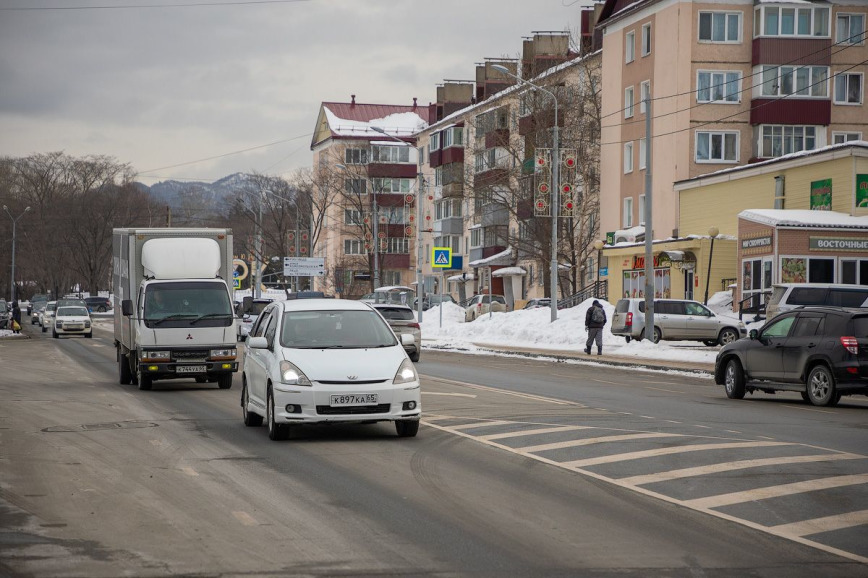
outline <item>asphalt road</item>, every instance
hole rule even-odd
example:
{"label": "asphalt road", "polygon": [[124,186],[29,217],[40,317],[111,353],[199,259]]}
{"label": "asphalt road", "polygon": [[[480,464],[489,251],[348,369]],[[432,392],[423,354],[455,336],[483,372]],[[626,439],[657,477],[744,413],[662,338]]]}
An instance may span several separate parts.
{"label": "asphalt road", "polygon": [[302,428],[288,442],[269,442],[264,428],[244,428],[239,405],[240,377],[230,391],[191,381],[158,382],[150,393],[117,384],[114,352],[108,332],[99,331],[94,339],[51,339],[27,326],[31,339],[0,342],[0,575],[66,576],[265,575],[288,576],[744,576],[868,576],[868,460],[862,453],[868,440],[868,398],[844,398],[839,408],[815,409],[788,395],[731,402],[711,381],[696,377],[569,364],[424,351],[418,368],[423,377],[423,425],[417,438],[398,439],[391,424]]}

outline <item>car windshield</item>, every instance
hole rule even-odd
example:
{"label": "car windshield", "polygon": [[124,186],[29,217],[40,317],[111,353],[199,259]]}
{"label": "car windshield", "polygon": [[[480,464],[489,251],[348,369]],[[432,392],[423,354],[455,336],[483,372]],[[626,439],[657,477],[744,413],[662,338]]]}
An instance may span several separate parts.
{"label": "car windshield", "polygon": [[66,306],[60,307],[57,311],[57,317],[68,316],[89,316],[87,308],[83,307],[75,306]]}
{"label": "car windshield", "polygon": [[338,310],[325,311],[289,311],[284,314],[280,340],[282,346],[292,348],[326,349],[331,348],[340,349],[373,348],[395,346],[397,342],[391,330],[375,311]]}
{"label": "car windshield", "polygon": [[231,325],[234,319],[226,285],[220,282],[166,282],[149,285],[145,291],[143,317],[147,327],[219,327]]}

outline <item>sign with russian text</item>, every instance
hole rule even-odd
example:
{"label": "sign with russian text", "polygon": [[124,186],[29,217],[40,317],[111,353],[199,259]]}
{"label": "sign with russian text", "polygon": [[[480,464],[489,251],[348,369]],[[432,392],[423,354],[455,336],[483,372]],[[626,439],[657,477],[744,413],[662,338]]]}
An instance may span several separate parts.
{"label": "sign with russian text", "polygon": [[769,247],[772,245],[772,236],[764,236],[755,238],[743,239],[741,243],[743,250],[748,249],[753,249]]}
{"label": "sign with russian text", "polygon": [[324,258],[284,257],[284,276],[324,276]]}
{"label": "sign with russian text", "polygon": [[825,180],[813,181],[810,185],[810,210],[816,210],[832,211],[832,179],[823,179]]}
{"label": "sign with russian text", "polygon": [[868,208],[868,174],[856,174],[856,208]]}
{"label": "sign with russian text", "polygon": [[868,238],[848,238],[826,237],[809,237],[809,250],[832,251],[859,251],[861,252],[868,251]]}

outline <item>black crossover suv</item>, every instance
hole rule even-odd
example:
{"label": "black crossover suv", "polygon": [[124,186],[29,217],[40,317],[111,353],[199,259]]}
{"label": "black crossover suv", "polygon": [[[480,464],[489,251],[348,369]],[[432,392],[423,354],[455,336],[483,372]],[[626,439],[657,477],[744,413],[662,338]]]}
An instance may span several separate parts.
{"label": "black crossover suv", "polygon": [[801,307],[776,316],[760,330],[752,330],[748,339],[742,339],[724,346],[717,355],[715,366],[715,382],[724,385],[728,398],[741,399],[748,392],[762,391],[769,394],[779,390],[800,392],[804,400],[818,406],[834,406],[842,395],[868,394],[868,309],[835,307]]}

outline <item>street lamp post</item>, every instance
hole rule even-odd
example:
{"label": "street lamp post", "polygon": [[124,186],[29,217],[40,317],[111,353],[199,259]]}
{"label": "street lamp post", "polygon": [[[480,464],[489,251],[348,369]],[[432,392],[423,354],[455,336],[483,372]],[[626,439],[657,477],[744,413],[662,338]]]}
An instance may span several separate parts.
{"label": "street lamp post", "polygon": [[15,269],[16,243],[16,229],[17,221],[23,217],[30,210],[30,206],[27,206],[22,213],[17,216],[19,217],[13,217],[9,211],[7,206],[3,204],[3,209],[11,219],[13,224],[12,229],[12,245],[11,268],[11,277],[10,284],[11,302],[16,302]]}
{"label": "street lamp post", "polygon": [[719,235],[719,231],[717,227],[712,226],[708,232],[711,238],[711,242],[709,255],[708,268],[706,279],[706,283],[705,294],[703,303],[707,305],[708,301],[709,286],[712,262],[714,241],[717,236]]}
{"label": "street lamp post", "polygon": [[[423,317],[423,311],[424,291],[422,275],[422,261],[423,257],[422,238],[422,188],[424,178],[422,174],[420,165],[417,172],[416,193],[417,216],[416,229],[416,250],[417,254],[416,261],[417,303],[417,320],[422,323]],[[374,131],[400,143],[409,146],[406,142],[394,136],[389,134],[382,127],[371,126],[370,128]],[[421,157],[419,161],[421,164]]]}
{"label": "street lamp post", "polygon": [[602,249],[605,243],[601,240],[595,240],[593,246],[597,251],[597,263],[595,296],[599,298],[600,282],[601,255]]}
{"label": "street lamp post", "polygon": [[491,64],[492,68],[515,79],[519,82],[527,85],[550,96],[554,103],[554,117],[552,159],[552,195],[551,210],[552,214],[551,253],[551,287],[550,291],[551,303],[551,322],[556,321],[558,316],[557,301],[558,266],[557,256],[558,252],[558,226],[559,200],[560,189],[559,178],[560,152],[559,147],[558,100],[554,93],[526,80],[522,79],[509,71],[506,67],[496,64]]}

